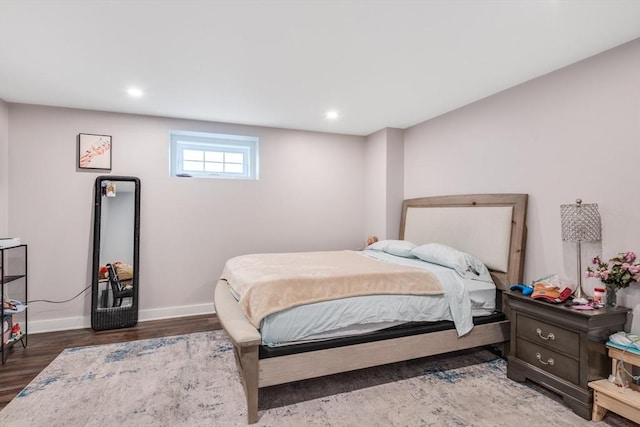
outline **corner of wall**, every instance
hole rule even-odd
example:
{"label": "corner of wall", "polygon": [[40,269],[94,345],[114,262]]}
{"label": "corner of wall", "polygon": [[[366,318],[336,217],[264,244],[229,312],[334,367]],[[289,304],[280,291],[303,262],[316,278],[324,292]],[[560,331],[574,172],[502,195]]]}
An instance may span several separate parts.
{"label": "corner of wall", "polygon": [[387,235],[395,239],[399,238],[399,231],[401,219],[401,209],[404,198],[404,130],[396,128],[387,128],[386,138],[387,150],[386,168],[387,172],[386,205],[386,227]]}
{"label": "corner of wall", "polygon": [[384,128],[366,137],[367,145],[365,164],[365,216],[364,221],[367,234],[377,234],[379,238],[396,239],[399,235],[401,208],[404,192],[404,130],[396,128]]}
{"label": "corner of wall", "polygon": [[0,99],[0,236],[8,236],[8,220],[9,190],[8,186],[9,166],[9,106],[4,100]]}

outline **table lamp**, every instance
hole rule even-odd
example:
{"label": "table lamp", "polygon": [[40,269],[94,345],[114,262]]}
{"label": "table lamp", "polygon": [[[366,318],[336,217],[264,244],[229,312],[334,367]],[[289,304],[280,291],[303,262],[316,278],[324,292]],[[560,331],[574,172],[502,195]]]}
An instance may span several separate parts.
{"label": "table lamp", "polygon": [[582,282],[581,247],[581,242],[597,242],[601,240],[601,221],[597,204],[582,204],[582,199],[577,199],[575,205],[569,204],[561,205],[561,217],[562,241],[576,242],[577,260],[577,286],[574,292],[575,298],[584,299],[584,292],[582,289]]}

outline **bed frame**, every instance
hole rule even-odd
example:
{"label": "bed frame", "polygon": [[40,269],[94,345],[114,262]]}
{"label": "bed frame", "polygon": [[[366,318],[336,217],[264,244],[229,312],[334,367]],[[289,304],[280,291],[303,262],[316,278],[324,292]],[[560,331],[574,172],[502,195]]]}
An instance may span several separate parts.
{"label": "bed frame", "polygon": [[[471,332],[460,338],[453,329],[344,346],[260,359],[259,350],[261,343],[260,332],[248,321],[225,281],[218,281],[214,295],[216,313],[224,329],[233,342],[238,367],[245,391],[249,424],[258,422],[258,392],[259,388],[375,366],[487,345],[505,345],[509,339],[509,320],[475,326]],[[483,261],[490,270],[498,289],[505,290],[511,284],[522,282],[525,255],[527,194],[483,194],[479,195],[438,196],[405,200],[403,204],[400,237],[418,244],[433,242],[445,244],[475,255]],[[498,292],[497,306],[502,307],[502,292]]]}

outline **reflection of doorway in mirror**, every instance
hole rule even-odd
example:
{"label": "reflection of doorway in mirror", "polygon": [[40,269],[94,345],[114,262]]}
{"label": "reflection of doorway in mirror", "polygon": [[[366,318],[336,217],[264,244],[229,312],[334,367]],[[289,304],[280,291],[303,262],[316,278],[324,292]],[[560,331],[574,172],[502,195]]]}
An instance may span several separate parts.
{"label": "reflection of doorway in mirror", "polygon": [[[134,245],[135,211],[135,194],[133,190],[134,183],[120,182],[118,185],[118,190],[113,197],[103,197],[101,207],[101,218],[100,225],[101,229],[100,250],[100,265],[113,264],[120,262],[126,264],[133,265]],[[128,184],[132,187],[132,191],[127,191]]]}
{"label": "reflection of doorway in mirror", "polygon": [[[102,201],[101,205],[100,238],[100,254],[99,258],[100,266],[113,265],[133,265],[134,261],[135,198],[135,183],[131,182],[104,180],[101,184]],[[113,307],[113,284],[107,279],[105,288],[101,295],[99,308]],[[124,307],[133,305],[132,298],[128,297],[118,301],[118,306]],[[132,270],[127,284],[133,285],[132,280],[133,272]]]}

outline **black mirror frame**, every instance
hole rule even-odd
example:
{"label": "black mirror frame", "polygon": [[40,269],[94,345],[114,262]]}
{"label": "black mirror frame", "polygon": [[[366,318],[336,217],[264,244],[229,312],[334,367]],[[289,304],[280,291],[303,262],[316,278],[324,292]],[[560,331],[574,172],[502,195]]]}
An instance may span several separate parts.
{"label": "black mirror frame", "polygon": [[[98,176],[95,181],[94,192],[94,213],[93,246],[92,291],[91,328],[95,330],[101,330],[123,328],[135,326],[138,321],[139,263],[140,206],[140,181],[137,177],[123,176]],[[98,309],[100,301],[99,294],[100,244],[101,234],[102,181],[115,181],[134,182],[135,186],[134,199],[135,208],[133,250],[133,296],[131,306],[106,308]]]}

